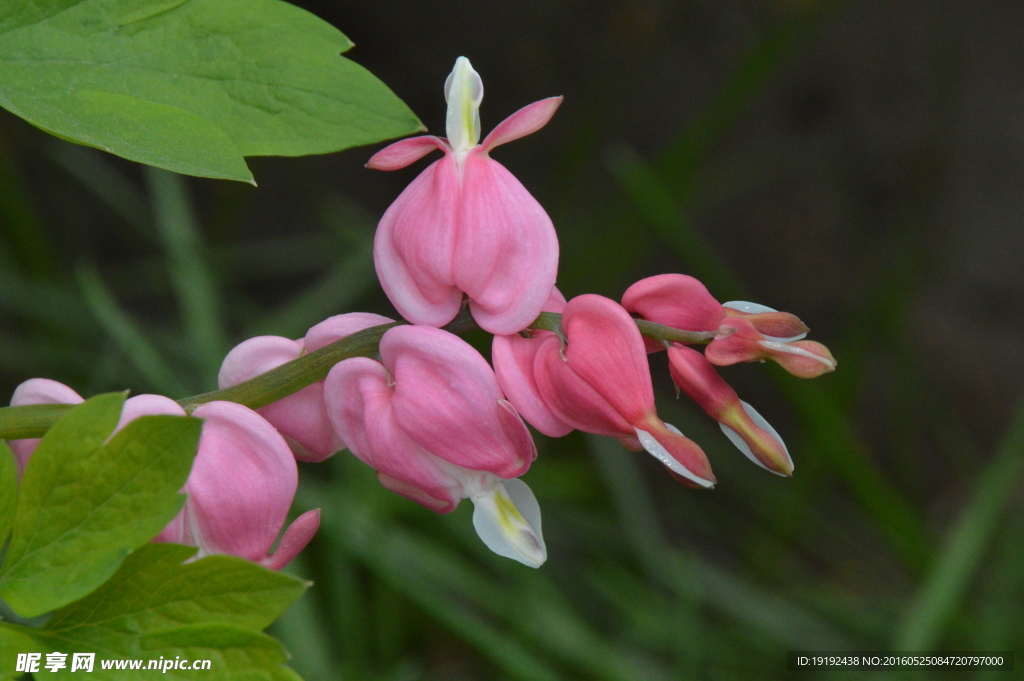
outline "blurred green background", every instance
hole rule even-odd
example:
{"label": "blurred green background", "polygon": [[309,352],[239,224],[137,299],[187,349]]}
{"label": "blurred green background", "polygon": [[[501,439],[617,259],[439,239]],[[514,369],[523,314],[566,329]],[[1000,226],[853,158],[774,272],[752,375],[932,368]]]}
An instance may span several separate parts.
{"label": "blurred green background", "polygon": [[[616,298],[639,277],[674,271],[700,276],[719,300],[748,299],[798,314],[840,362],[836,374],[804,382],[766,365],[731,366],[722,373],[784,435],[797,466],[793,480],[778,479],[746,461],[694,405],[675,399],[662,355],[651,358],[661,414],[706,448],[720,482],[713,492],[690,491],[673,482],[653,459],[624,451],[614,441],[575,433],[558,441],[539,438],[540,457],[525,478],[541,501],[550,560],[537,572],[489,553],[472,532],[470,504],[442,517],[378,487],[373,473],[346,453],[303,469],[296,511],[322,506],[323,529],[291,569],[317,583],[272,629],[293,652],[292,666],[308,679],[487,680],[854,679],[868,672],[788,672],[787,650],[1024,650],[1024,413],[1018,403],[1024,364],[1024,191],[1024,4],[1007,2],[619,1],[519,0],[505,3],[305,0],[299,4],[342,29],[358,46],[348,55],[382,78],[437,134],[443,134],[443,82],[458,55],[468,56],[485,81],[484,132],[522,105],[562,93],[566,103],[548,127],[495,153],[550,211],[562,244],[559,286],[568,296],[593,291]],[[181,396],[213,388],[221,357],[233,344],[258,333],[297,337],[326,316],[355,309],[393,314],[375,279],[371,250],[375,220],[425,164],[387,175],[362,169],[373,148],[313,158],[251,160],[259,187],[170,175],[56,140],[4,112],[0,126],[0,401],[29,376],[54,377],[86,395],[122,388]],[[1023,659],[1015,672],[917,672],[904,678],[1018,679]]]}

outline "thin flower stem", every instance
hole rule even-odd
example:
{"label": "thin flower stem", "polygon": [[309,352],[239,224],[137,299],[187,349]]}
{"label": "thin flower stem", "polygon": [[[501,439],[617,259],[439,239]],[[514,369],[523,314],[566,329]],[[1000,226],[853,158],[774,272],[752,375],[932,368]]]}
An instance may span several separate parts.
{"label": "thin flower stem", "polygon": [[[176,400],[188,414],[201,405],[213,401],[231,401],[255,409],[281,399],[325,378],[332,367],[339,362],[352,357],[373,357],[378,351],[381,338],[388,329],[409,322],[400,321],[364,329],[235,386]],[[0,439],[16,439],[42,437],[49,428],[57,422],[72,405],[46,404],[0,408]],[[635,320],[642,334],[657,340],[694,344],[709,343],[714,337],[714,332],[690,332],[642,320]],[[458,334],[480,329],[472,318],[468,307],[464,307],[453,321],[443,328],[452,333]],[[528,328],[535,330],[561,331],[561,314],[544,312]]]}

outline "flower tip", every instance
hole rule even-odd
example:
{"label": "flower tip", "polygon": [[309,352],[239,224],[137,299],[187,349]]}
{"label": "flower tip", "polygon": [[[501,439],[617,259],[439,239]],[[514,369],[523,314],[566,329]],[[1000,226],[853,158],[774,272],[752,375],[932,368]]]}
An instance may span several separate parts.
{"label": "flower tip", "polygon": [[666,466],[676,479],[691,487],[713,488],[717,481],[704,452],[697,444],[687,438],[676,428],[670,424],[662,423],[655,418],[649,422],[650,431],[634,427],[639,441],[645,450]]}
{"label": "flower tip", "polygon": [[314,509],[299,516],[286,530],[275,553],[266,557],[260,562],[265,567],[275,570],[280,570],[293,560],[306,546],[312,539],[320,526],[321,513],[320,509]]}

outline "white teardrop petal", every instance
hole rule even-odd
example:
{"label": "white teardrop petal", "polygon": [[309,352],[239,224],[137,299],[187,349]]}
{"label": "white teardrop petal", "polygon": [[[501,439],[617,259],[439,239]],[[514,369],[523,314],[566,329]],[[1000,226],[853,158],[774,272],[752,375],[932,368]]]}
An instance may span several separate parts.
{"label": "white teardrop petal", "polygon": [[497,554],[517,561],[531,567],[537,568],[546,561],[546,549],[540,529],[540,509],[535,497],[526,484],[518,480],[508,480],[496,483],[492,489],[484,493],[470,497],[474,505],[473,523],[478,535],[487,547]]}

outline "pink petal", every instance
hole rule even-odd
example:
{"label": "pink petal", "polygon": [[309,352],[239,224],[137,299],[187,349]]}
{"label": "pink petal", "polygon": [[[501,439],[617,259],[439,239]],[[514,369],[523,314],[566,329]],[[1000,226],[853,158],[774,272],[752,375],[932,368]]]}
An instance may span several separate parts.
{"label": "pink petal", "polygon": [[119,431],[130,422],[142,416],[155,415],[163,415],[186,416],[184,409],[173,400],[165,396],[152,394],[141,394],[130,398],[125,401],[118,424],[115,428],[114,433]]}
{"label": "pink petal", "polygon": [[298,554],[312,539],[320,525],[320,509],[314,509],[299,516],[286,530],[277,549],[273,555],[265,557],[261,562],[265,567],[275,570],[280,570],[293,560]]}
{"label": "pink petal", "polygon": [[43,378],[34,378],[26,381],[17,386],[12,396],[10,406],[18,406],[40,404],[79,404],[85,401],[79,394],[69,387],[56,381]]}
{"label": "pink petal", "polygon": [[333,316],[319,323],[308,330],[304,339],[304,346],[307,353],[313,352],[350,335],[368,328],[395,322],[395,320],[378,314],[358,312],[352,312]]}
{"label": "pink petal", "polygon": [[186,518],[187,510],[187,504],[158,535],[152,539],[153,542],[162,543],[167,542],[188,545],[195,545],[188,527],[188,522]]}
{"label": "pink petal", "polygon": [[434,136],[420,136],[402,140],[386,147],[372,156],[366,165],[367,168],[385,171],[390,171],[404,168],[437,149],[444,151],[448,150],[448,145],[442,140]]}
{"label": "pink petal", "polygon": [[454,283],[469,296],[474,318],[482,328],[496,335],[508,335],[525,328],[541,311],[555,282],[558,260],[558,240],[551,220],[540,205],[508,170],[485,154],[474,150],[465,158],[463,170],[463,194],[459,210],[453,270]]}
{"label": "pink petal", "polygon": [[345,447],[344,441],[338,437],[330,423],[323,397],[323,382],[316,382],[282,399],[260,408],[256,411],[275,427],[287,439],[296,459],[301,461],[318,462],[323,461]]}
{"label": "pink petal", "polygon": [[236,385],[299,357],[303,351],[303,342],[276,336],[258,336],[244,341],[232,349],[224,359],[218,375],[218,387],[222,389]]}
{"label": "pink petal", "polygon": [[544,403],[558,420],[582,431],[596,434],[630,438],[635,437],[634,428],[600,395],[585,381],[577,375],[560,355],[561,342],[554,334],[539,341],[541,346],[536,353],[534,372],[538,391]]}
{"label": "pink petal", "polygon": [[[514,334],[507,336],[494,336],[492,340],[492,360],[497,380],[502,390],[522,417],[542,433],[551,437],[561,437],[572,431],[573,427],[563,421],[554,414],[541,397],[534,374],[535,359],[541,347],[542,337],[536,337],[527,339]],[[555,337],[552,332],[539,332],[545,336]]]}
{"label": "pink petal", "polygon": [[[291,395],[258,409],[258,413],[287,438],[295,456],[298,460],[320,462],[345,446],[330,425],[322,399],[323,388],[321,382],[310,385]],[[219,388],[226,388],[248,380],[301,356],[304,349],[303,342],[276,336],[262,336],[249,339],[232,349],[224,360],[218,378]],[[356,326],[364,319],[349,321]]]}
{"label": "pink petal", "polygon": [[225,553],[257,561],[264,558],[280,532],[297,489],[298,475],[295,460],[282,436],[270,424],[254,411],[236,403],[217,401],[199,406],[192,415],[204,420],[198,453],[186,486],[189,494],[188,513],[196,541],[206,553]]}
{"label": "pink petal", "polygon": [[391,302],[404,318],[415,324],[442,326],[454,318],[462,306],[462,293],[455,285],[452,274],[452,262],[455,250],[456,220],[461,189],[461,180],[454,159],[447,153],[444,158],[430,165],[409,185],[387,210],[379,223],[374,242],[374,261],[380,283]]}
{"label": "pink petal", "polygon": [[392,408],[393,388],[389,385],[391,377],[383,365],[368,358],[351,358],[334,366],[325,381],[325,399],[332,424],[349,446],[350,451],[362,461],[377,470],[385,486],[434,510],[444,512],[453,511],[461,497],[461,484],[444,471],[439,461],[413,441],[395,420]]}
{"label": "pink petal", "polygon": [[674,344],[668,351],[670,373],[676,385],[700,406],[708,415],[717,420],[728,410],[739,405],[739,398],[734,389],[722,378],[703,354],[697,351],[679,344]]}
{"label": "pink petal", "polygon": [[483,151],[488,152],[498,146],[536,132],[547,124],[561,104],[564,98],[557,96],[535,102],[522,108],[507,118],[494,128],[480,146]]}
{"label": "pink petal", "polygon": [[[39,404],[79,404],[85,401],[79,394],[69,387],[56,381],[43,378],[34,378],[26,381],[17,386],[12,396],[10,406],[19,406]],[[20,469],[23,470],[32,454],[42,438],[27,438],[8,441]]]}
{"label": "pink petal", "polygon": [[381,358],[394,376],[394,416],[404,431],[420,446],[445,461],[476,471],[487,471],[504,478],[517,477],[526,471],[535,456],[536,450],[525,426],[517,417],[520,428],[512,428],[499,403],[504,398],[491,368],[481,355],[462,339],[442,330],[419,326],[399,326],[386,331],[380,345]]}
{"label": "pink petal", "polygon": [[565,352],[569,367],[593,388],[629,423],[635,425],[654,412],[654,398],[647,358],[641,335],[633,320],[624,308],[608,298],[587,293],[570,300],[563,313],[562,326],[568,340]]}
{"label": "pink petal", "polygon": [[[549,331],[533,331],[529,339],[516,334],[492,337],[492,361],[496,377],[503,392],[521,416],[543,434],[553,437],[562,437],[573,430],[572,426],[559,419],[545,404],[540,395],[534,375],[535,359],[543,338],[555,335]],[[553,286],[542,311],[560,313],[566,305],[565,297]]]}
{"label": "pink petal", "polygon": [[664,274],[643,279],[630,286],[622,297],[622,306],[631,313],[640,315],[643,319],[689,331],[715,331],[726,315],[721,306],[698,279],[680,274]]}

